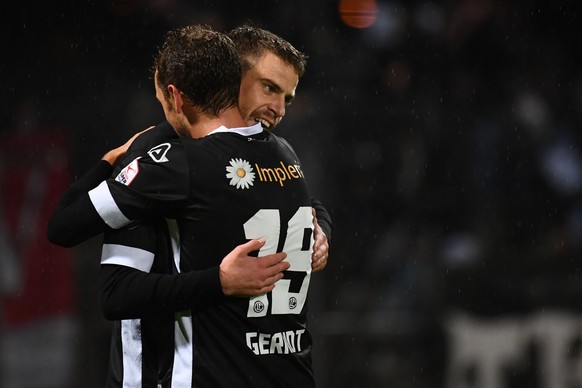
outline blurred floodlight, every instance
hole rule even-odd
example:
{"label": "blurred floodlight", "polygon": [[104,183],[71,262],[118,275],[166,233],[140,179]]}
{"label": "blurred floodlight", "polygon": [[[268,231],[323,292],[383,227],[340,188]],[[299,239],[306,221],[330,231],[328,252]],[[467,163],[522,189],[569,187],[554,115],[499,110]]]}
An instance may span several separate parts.
{"label": "blurred floodlight", "polygon": [[378,17],[378,6],[376,0],[340,0],[338,9],[341,20],[348,26],[354,28],[367,28],[373,25],[376,21]]}

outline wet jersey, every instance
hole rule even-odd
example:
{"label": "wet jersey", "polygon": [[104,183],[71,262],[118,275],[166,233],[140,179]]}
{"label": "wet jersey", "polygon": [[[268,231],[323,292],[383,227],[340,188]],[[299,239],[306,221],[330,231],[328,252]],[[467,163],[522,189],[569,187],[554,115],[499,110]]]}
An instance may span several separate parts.
{"label": "wet jersey", "polygon": [[131,162],[113,179],[107,180],[89,193],[93,205],[103,220],[114,228],[141,217],[144,212],[175,219],[181,248],[179,266],[182,272],[200,270],[217,266],[233,247],[254,238],[267,237],[267,242],[259,254],[286,251],[290,267],[271,293],[253,298],[226,298],[223,302],[193,311],[184,332],[192,347],[191,386],[196,387],[308,387],[314,385],[311,367],[311,338],[306,328],[307,293],[310,281],[313,225],[310,199],[299,160],[287,142],[257,127],[218,131],[202,139],[183,139],[164,142]]}

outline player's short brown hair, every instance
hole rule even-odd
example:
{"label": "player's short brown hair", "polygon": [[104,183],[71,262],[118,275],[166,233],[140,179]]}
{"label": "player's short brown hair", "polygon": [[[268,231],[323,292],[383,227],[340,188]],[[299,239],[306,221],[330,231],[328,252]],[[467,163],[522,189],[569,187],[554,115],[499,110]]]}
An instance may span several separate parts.
{"label": "player's short brown hair", "polygon": [[180,90],[191,103],[202,111],[216,116],[221,111],[238,105],[238,98],[241,79],[241,69],[238,54],[232,41],[227,35],[213,30],[209,27],[200,25],[193,25],[172,30],[166,33],[165,39],[154,61],[154,69],[157,73],[157,81],[167,98],[168,94],[167,86],[172,83]]}
{"label": "player's short brown hair", "polygon": [[265,51],[269,51],[276,55],[294,68],[299,77],[303,77],[307,63],[307,56],[296,48],[290,43],[272,32],[247,24],[229,31],[228,35],[234,43],[240,59],[243,74],[251,68],[252,68],[255,62]]}

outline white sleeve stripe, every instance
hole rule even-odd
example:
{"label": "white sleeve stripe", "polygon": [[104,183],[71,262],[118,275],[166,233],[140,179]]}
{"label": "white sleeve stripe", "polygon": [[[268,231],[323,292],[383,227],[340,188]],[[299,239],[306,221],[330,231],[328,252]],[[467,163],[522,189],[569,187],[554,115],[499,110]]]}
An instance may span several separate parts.
{"label": "white sleeve stripe", "polygon": [[150,272],[154,261],[154,253],[138,248],[115,244],[103,244],[101,260],[101,264],[115,264],[133,268],[145,272]]}
{"label": "white sleeve stripe", "polygon": [[89,191],[89,196],[92,203],[99,215],[108,226],[114,229],[118,229],[132,222],[120,210],[112,196],[106,181],[103,181],[95,188]]}

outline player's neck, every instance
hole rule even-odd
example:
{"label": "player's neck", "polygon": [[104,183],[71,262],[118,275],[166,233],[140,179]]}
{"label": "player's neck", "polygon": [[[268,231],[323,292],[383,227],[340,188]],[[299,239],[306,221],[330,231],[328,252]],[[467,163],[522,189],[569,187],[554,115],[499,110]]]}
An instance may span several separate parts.
{"label": "player's neck", "polygon": [[223,111],[217,116],[199,115],[198,120],[190,126],[190,134],[192,138],[200,138],[205,136],[220,126],[224,126],[228,128],[246,127],[247,125],[243,119],[238,108],[230,108]]}

